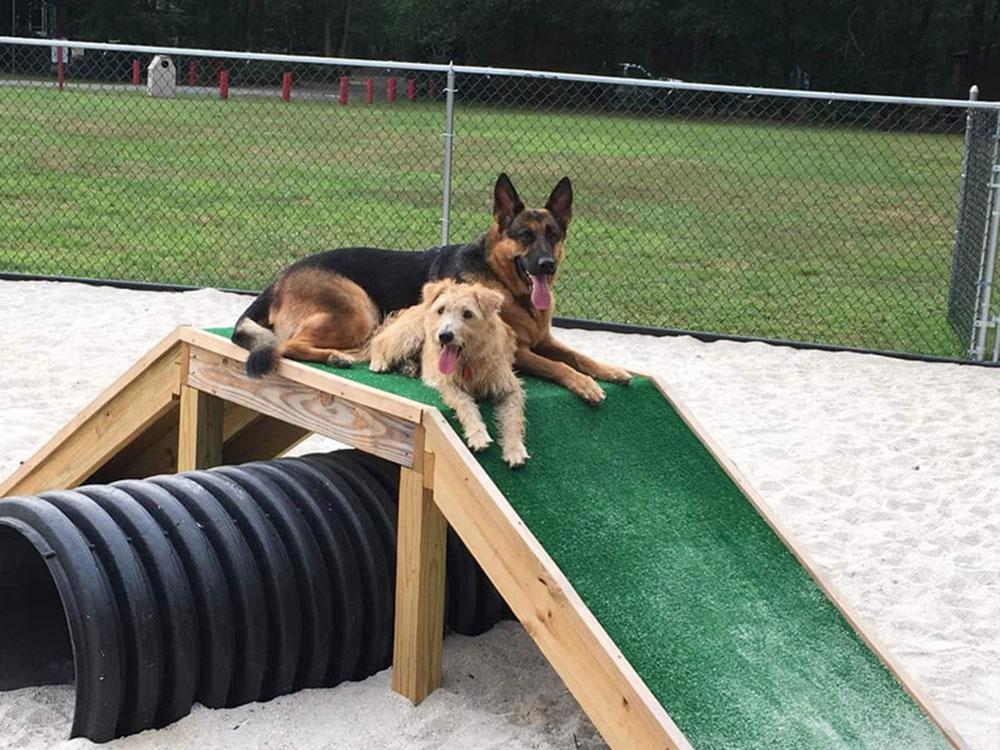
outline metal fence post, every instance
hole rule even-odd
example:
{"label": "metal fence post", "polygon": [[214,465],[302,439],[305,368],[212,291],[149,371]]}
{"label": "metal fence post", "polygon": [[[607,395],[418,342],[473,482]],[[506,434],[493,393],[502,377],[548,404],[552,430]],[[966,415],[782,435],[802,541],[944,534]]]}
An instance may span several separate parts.
{"label": "metal fence post", "polygon": [[[968,281],[965,277],[967,259],[963,253],[967,244],[968,226],[967,205],[969,201],[970,161],[976,112],[970,107],[966,112],[964,141],[959,182],[950,276],[948,288],[947,317],[956,333],[961,337],[967,337],[967,352],[971,352],[974,346],[975,330],[974,326],[976,303],[974,299],[971,308],[968,307]],[[969,101],[977,101],[979,93],[978,86],[972,85],[969,91]]]}
{"label": "metal fence post", "polygon": [[453,61],[450,61],[447,73],[446,94],[445,129],[443,134],[444,146],[443,179],[443,194],[441,224],[441,245],[449,245],[450,229],[450,215],[452,180],[452,160],[454,133],[454,110],[455,74]]}
{"label": "metal fence post", "polygon": [[993,164],[990,176],[990,202],[989,225],[979,287],[979,306],[975,319],[976,337],[973,358],[978,361],[984,361],[989,329],[996,324],[990,320],[992,283],[996,268],[998,233],[1000,225],[1000,148],[1000,115],[998,115],[994,136]]}

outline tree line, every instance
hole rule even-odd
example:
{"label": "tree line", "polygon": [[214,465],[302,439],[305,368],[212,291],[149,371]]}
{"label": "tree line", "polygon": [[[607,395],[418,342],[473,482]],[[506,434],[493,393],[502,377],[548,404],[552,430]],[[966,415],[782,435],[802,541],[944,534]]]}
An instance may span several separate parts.
{"label": "tree line", "polygon": [[1000,23],[1000,0],[606,0],[282,0],[59,0],[53,3],[53,34],[89,40],[427,61],[566,70],[609,74],[620,73],[622,62],[642,65],[654,76],[700,81],[919,95],[964,97],[970,84],[979,83],[985,97],[1000,97],[1000,65],[995,53]]}

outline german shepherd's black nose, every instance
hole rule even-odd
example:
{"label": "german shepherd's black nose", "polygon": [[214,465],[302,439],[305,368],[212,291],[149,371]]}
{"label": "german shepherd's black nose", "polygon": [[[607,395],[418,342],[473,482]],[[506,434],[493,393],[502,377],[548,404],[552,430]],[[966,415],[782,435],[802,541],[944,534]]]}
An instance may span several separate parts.
{"label": "german shepherd's black nose", "polygon": [[438,337],[440,343],[446,345],[450,343],[454,340],[454,332],[446,330],[439,332]]}
{"label": "german shepherd's black nose", "polygon": [[551,275],[555,273],[556,269],[556,263],[554,258],[543,258],[538,261],[537,266],[539,273],[543,275]]}

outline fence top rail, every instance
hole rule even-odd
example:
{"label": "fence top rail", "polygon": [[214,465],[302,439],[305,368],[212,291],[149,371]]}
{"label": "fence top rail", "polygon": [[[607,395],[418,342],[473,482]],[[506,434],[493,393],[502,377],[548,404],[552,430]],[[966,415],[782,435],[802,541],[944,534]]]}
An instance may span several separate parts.
{"label": "fence top rail", "polygon": [[387,61],[353,58],[342,58],[319,56],[230,51],[166,46],[137,45],[113,43],[76,41],[64,39],[46,39],[26,37],[0,36],[0,44],[11,44],[31,46],[75,48],[106,51],[131,52],[142,54],[164,54],[177,56],[219,58],[234,60],[313,64],[333,66],[376,68],[380,69],[395,68],[421,71],[446,72],[449,68],[449,64]]}
{"label": "fence top rail", "polygon": [[754,96],[770,96],[783,98],[949,108],[1000,110],[1000,101],[899,96],[700,83],[674,80],[635,79],[622,77],[524,69],[350,58],[232,51],[178,47],[141,45],[9,36],[0,35],[0,44],[48,47],[68,47],[97,50],[256,61],[314,64],[318,65],[383,69],[399,69],[430,72],[445,72],[452,70],[459,74],[522,78],[641,87]]}

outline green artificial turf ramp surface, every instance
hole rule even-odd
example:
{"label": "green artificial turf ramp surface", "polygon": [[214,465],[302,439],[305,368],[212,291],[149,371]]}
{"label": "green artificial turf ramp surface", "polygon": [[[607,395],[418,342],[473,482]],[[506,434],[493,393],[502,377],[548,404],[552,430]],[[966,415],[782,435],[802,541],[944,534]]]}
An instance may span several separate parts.
{"label": "green artificial turf ramp surface", "polygon": [[[659,701],[696,748],[927,748],[947,746],[942,736],[858,636],[651,382],[638,378],[629,388],[605,384],[607,401],[591,408],[566,390],[549,382],[526,378],[528,463],[515,472],[504,465],[495,444],[477,458]],[[438,407],[462,434],[457,422],[432,389],[413,379],[372,373],[359,365],[345,371],[314,365],[319,369]],[[489,407],[483,409],[491,434],[496,435]]]}

